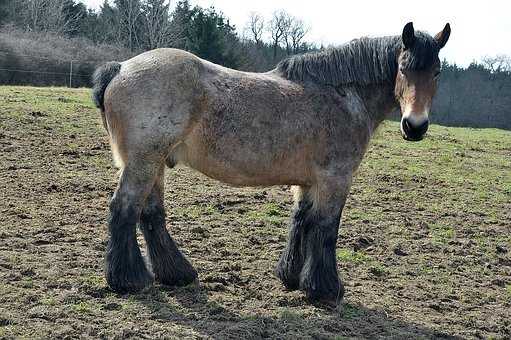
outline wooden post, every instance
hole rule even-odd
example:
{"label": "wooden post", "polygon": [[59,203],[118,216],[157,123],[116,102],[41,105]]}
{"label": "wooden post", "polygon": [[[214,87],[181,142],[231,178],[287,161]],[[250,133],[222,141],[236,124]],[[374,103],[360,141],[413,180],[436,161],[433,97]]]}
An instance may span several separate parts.
{"label": "wooden post", "polygon": [[72,82],[73,66],[73,61],[71,60],[70,64],[70,68],[69,83],[69,87],[72,88]]}

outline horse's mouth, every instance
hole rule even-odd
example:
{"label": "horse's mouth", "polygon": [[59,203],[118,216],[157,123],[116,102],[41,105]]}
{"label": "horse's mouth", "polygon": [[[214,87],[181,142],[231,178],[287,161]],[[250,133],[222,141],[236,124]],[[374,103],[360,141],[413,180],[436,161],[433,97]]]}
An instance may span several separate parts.
{"label": "horse's mouth", "polygon": [[411,136],[408,135],[404,133],[402,133],[403,139],[407,140],[405,141],[417,142],[423,140],[425,135]]}

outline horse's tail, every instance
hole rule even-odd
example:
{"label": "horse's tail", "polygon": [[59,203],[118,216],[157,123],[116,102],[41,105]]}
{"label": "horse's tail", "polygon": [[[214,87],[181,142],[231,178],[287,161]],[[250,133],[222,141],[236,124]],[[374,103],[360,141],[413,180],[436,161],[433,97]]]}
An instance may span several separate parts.
{"label": "horse's tail", "polygon": [[93,99],[97,107],[100,109],[103,126],[109,135],[112,152],[115,165],[120,169],[124,168],[124,163],[118,146],[116,140],[116,132],[111,130],[108,123],[105,111],[104,98],[106,89],[110,83],[119,73],[121,68],[121,64],[117,62],[110,62],[100,67],[94,72],[93,79]]}
{"label": "horse's tail", "polygon": [[93,99],[97,108],[101,109],[101,113],[103,124],[105,129],[110,133],[107,124],[105,116],[104,97],[106,89],[109,84],[116,76],[120,72],[121,64],[117,62],[109,62],[102,66],[97,69],[94,73],[92,81],[93,83]]}

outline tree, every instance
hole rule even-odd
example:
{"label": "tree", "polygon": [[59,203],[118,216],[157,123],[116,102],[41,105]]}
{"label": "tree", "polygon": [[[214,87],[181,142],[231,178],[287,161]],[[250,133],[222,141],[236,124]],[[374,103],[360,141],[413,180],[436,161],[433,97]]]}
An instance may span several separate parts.
{"label": "tree", "polygon": [[79,30],[82,21],[87,14],[87,10],[84,4],[74,2],[74,0],[21,0],[19,9],[22,10],[23,26],[34,31],[48,31],[69,36],[75,35]]}
{"label": "tree", "polygon": [[4,24],[9,21],[10,17],[14,11],[13,12],[13,8],[15,5],[13,0],[0,0],[0,24]]}
{"label": "tree", "polygon": [[264,25],[265,27],[264,19],[260,14],[255,12],[251,12],[249,18],[246,29],[248,30],[251,36],[251,37],[256,44],[256,45],[260,45],[262,42],[262,36],[264,32]]}
{"label": "tree", "polygon": [[487,56],[482,58],[482,64],[492,73],[507,72],[511,72],[511,57],[504,55],[496,55],[498,56],[491,57]]}
{"label": "tree", "polygon": [[299,53],[304,38],[308,33],[310,29],[302,20],[297,18],[293,18],[290,27],[288,37],[291,41],[292,48],[294,54]]}
{"label": "tree", "polygon": [[191,8],[187,0],[182,0],[177,5],[173,18],[176,24],[181,25],[181,29],[183,34],[183,38],[178,46],[194,53],[203,58],[216,63],[230,67],[238,67],[241,62],[241,50],[239,47],[239,39],[236,33],[235,28],[223,14],[218,12],[212,7],[205,9],[199,6]]}
{"label": "tree", "polygon": [[143,19],[144,49],[150,50],[155,48],[172,46],[178,42],[182,37],[183,33],[180,27],[175,22],[171,20],[170,1],[164,0],[144,0],[141,7],[142,11]]}
{"label": "tree", "polygon": [[124,41],[121,34],[118,10],[116,7],[110,5],[108,1],[104,0],[102,5],[97,16],[97,33],[93,33],[96,40],[92,40],[98,43],[106,43],[115,44],[120,46],[124,46]]}
{"label": "tree", "polygon": [[142,15],[141,2],[140,0],[115,0],[114,2],[117,8],[118,13],[119,17],[119,25],[120,33],[123,38],[126,47],[133,51],[140,48],[139,39],[139,29],[141,22]]}
{"label": "tree", "polygon": [[283,10],[279,10],[274,12],[270,21],[269,26],[269,32],[271,36],[273,49],[273,57],[275,61],[277,58],[278,45],[282,42],[285,35],[288,31],[290,26],[290,16],[287,12]]}

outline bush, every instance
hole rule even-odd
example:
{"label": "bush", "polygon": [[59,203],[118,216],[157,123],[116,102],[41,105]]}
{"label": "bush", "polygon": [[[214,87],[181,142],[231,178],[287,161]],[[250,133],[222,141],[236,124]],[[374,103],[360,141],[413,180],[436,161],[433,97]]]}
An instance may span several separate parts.
{"label": "bush", "polygon": [[132,57],[133,53],[124,48],[112,45],[95,45],[85,38],[66,38],[47,32],[24,32],[9,26],[0,29],[0,84],[11,85],[58,86],[69,86],[69,79],[71,60],[73,60],[73,68],[72,87],[87,87],[91,85],[90,80],[93,72],[97,66],[112,60],[122,61]]}

